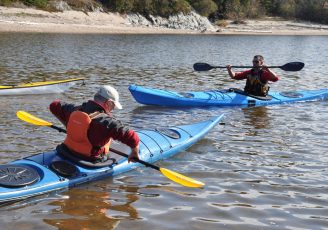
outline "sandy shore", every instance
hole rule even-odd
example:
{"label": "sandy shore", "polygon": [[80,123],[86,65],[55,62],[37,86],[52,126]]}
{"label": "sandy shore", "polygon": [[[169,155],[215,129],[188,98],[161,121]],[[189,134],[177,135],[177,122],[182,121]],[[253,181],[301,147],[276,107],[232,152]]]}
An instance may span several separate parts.
{"label": "sandy shore", "polygon": [[119,14],[111,13],[91,12],[87,13],[76,11],[52,12],[30,9],[0,7],[0,32],[25,32],[48,33],[92,33],[115,34],[205,34],[242,34],[275,35],[328,35],[328,25],[322,25],[310,23],[301,23],[292,21],[272,19],[258,20],[247,20],[246,24],[236,25],[230,24],[226,27],[217,27],[215,31],[208,31],[204,32],[189,30],[182,30],[152,27],[137,27],[130,24],[127,18]]}

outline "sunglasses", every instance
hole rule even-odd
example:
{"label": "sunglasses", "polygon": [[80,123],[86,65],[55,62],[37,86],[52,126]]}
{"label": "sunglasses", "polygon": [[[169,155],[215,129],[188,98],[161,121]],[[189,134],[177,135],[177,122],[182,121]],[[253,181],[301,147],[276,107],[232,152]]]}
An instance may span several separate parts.
{"label": "sunglasses", "polygon": [[255,60],[253,60],[253,63],[259,63],[261,61]]}

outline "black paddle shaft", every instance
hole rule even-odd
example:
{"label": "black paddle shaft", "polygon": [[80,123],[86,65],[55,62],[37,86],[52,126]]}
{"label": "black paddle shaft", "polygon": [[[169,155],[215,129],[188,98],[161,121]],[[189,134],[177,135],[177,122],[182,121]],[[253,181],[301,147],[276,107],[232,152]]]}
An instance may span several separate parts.
{"label": "black paddle shaft", "polygon": [[[268,68],[279,68],[285,71],[297,71],[301,70],[304,66],[305,64],[301,62],[291,62],[286,64],[282,66],[268,66]],[[197,71],[208,71],[212,69],[219,68],[228,68],[225,66],[213,66],[209,64],[205,63],[195,63],[193,66],[194,70]],[[253,68],[253,66],[230,66],[233,68]]]}
{"label": "black paddle shaft", "polygon": [[[154,169],[160,171],[160,168],[157,166],[144,161],[139,159],[140,160],[136,159],[136,161],[146,166],[147,167],[153,168]],[[110,148],[109,150],[117,154],[127,158],[129,157],[128,155],[120,151]]]}

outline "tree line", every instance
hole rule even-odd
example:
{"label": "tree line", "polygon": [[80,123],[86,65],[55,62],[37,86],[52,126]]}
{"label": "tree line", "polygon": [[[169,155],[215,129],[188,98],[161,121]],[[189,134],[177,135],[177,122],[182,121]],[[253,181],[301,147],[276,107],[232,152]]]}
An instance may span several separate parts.
{"label": "tree line", "polygon": [[[152,15],[166,17],[182,12],[183,13],[188,13],[193,10],[202,15],[209,18],[212,22],[222,19],[229,19],[237,21],[237,22],[248,18],[260,18],[264,16],[277,16],[289,19],[297,19],[321,23],[328,24],[328,0],[66,0],[67,3],[72,6],[80,6],[84,4],[99,4],[105,9],[111,12],[128,13],[139,13],[147,17],[147,16]],[[41,8],[47,8],[49,0],[20,0],[25,4],[35,6]],[[0,5],[9,5],[13,2],[17,2],[17,0],[0,0]]]}

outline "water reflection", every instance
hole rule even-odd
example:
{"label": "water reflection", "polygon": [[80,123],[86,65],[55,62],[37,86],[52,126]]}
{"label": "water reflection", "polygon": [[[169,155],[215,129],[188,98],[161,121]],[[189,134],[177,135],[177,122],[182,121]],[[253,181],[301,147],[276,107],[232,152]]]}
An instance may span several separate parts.
{"label": "water reflection", "polygon": [[115,199],[111,197],[109,192],[105,191],[96,191],[85,189],[73,189],[69,191],[69,198],[64,200],[57,200],[49,203],[48,205],[56,207],[53,212],[50,218],[43,219],[44,222],[57,228],[62,230],[81,229],[114,229],[119,224],[121,219],[138,219],[138,211],[131,205],[138,200],[138,196],[136,195],[136,191],[130,191],[124,198],[120,197]]}
{"label": "water reflection", "polygon": [[[159,126],[157,125],[168,126],[179,125],[194,122],[190,118],[190,114],[194,110],[191,108],[186,108],[180,109],[170,107],[150,106],[143,106],[143,105],[135,108],[131,111],[130,115],[131,121],[134,127],[141,129],[147,127],[147,129]],[[195,121],[200,121],[200,118],[195,117]]]}
{"label": "water reflection", "polygon": [[245,121],[245,123],[254,127],[254,129],[266,129],[270,124],[270,120],[269,111],[268,107],[262,106],[264,107],[256,107],[246,108],[242,108],[242,112],[244,113]]}

